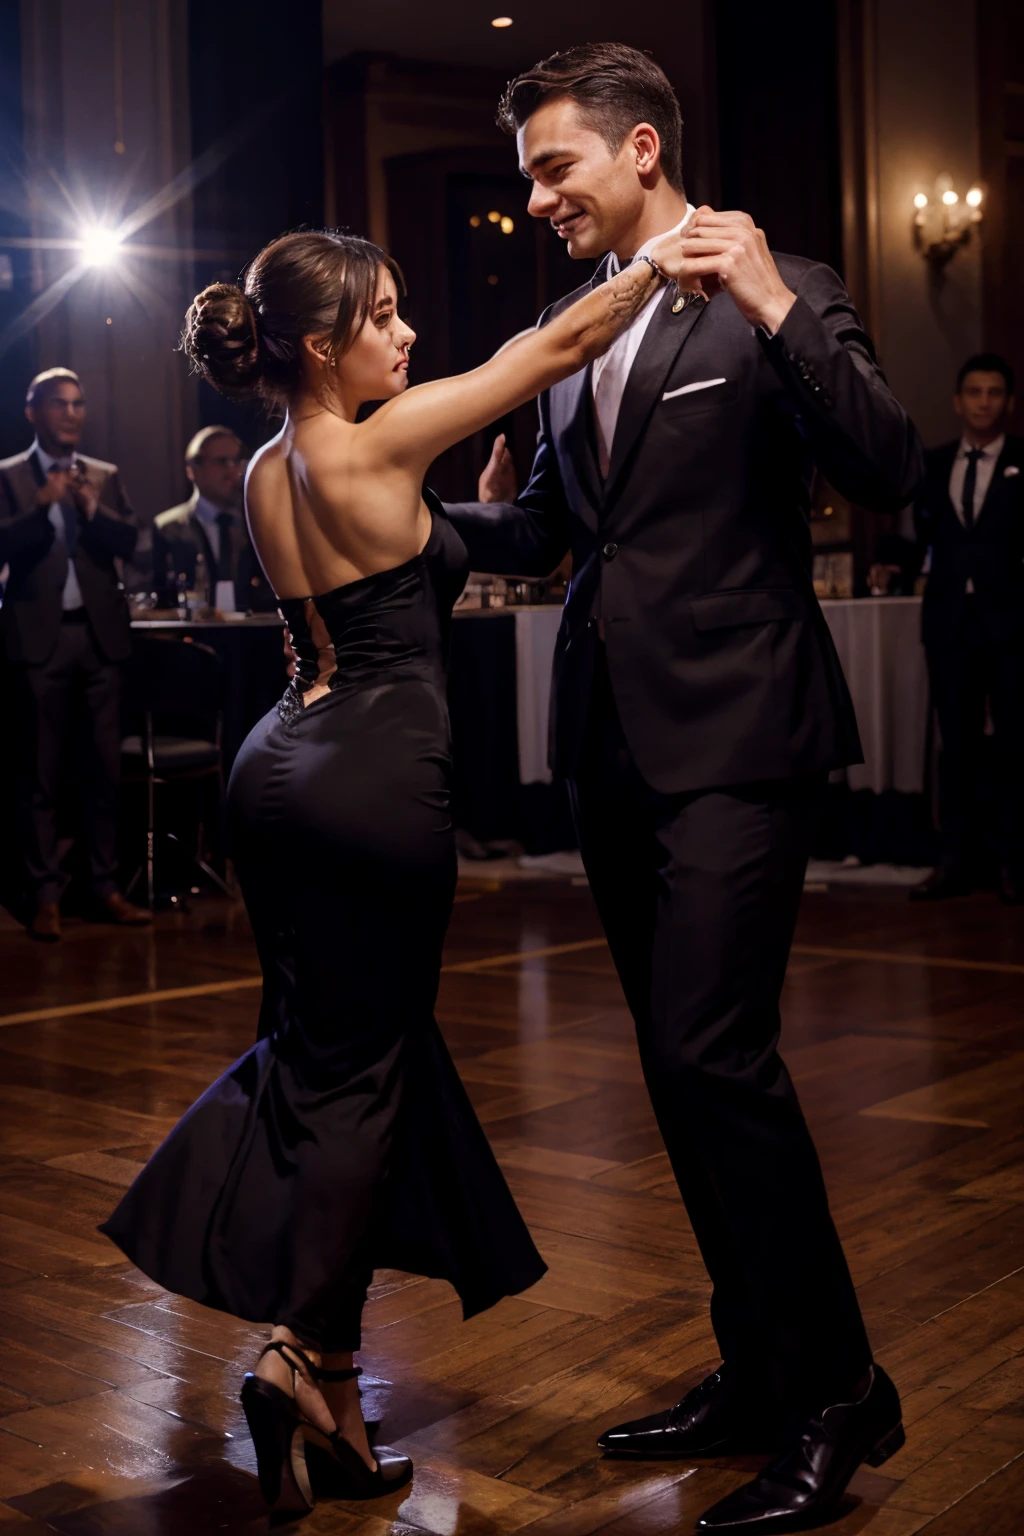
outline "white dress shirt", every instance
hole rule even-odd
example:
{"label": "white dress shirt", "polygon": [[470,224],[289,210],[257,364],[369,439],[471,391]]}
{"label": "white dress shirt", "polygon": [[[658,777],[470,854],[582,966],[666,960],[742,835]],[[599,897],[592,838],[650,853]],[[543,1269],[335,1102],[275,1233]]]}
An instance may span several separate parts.
{"label": "white dress shirt", "polygon": [[[975,521],[982,508],[991,483],[996,464],[1005,444],[1005,433],[982,449],[976,465],[976,480],[973,513]],[[966,526],[963,504],[964,486],[968,462],[967,454],[975,446],[962,436],[951,470],[948,491],[957,518]],[[969,593],[974,593],[975,589],[972,579],[968,579],[965,590]]]}
{"label": "white dress shirt", "polygon": [[[620,334],[604,354],[595,360],[592,369],[592,386],[600,468],[603,476],[607,475],[616,425],[624,391],[632,367],[663,290],[660,284],[628,328]],[[650,254],[657,241],[664,237],[659,235],[642,245],[635,254],[634,259]],[[609,257],[608,278],[617,275],[621,267],[613,252]],[[697,210],[688,203],[686,215],[673,231],[681,231]]]}
{"label": "white dress shirt", "polygon": [[[66,611],[83,608],[84,601],[73,560],[68,556],[68,570],[62,594],[62,609]],[[56,467],[64,469],[69,468],[73,460],[73,456],[58,460],[45,453],[36,439],[31,450],[35,454],[46,476]],[[48,518],[54,529],[57,541],[66,546],[67,533],[63,509],[60,502],[52,502],[49,507]]]}
{"label": "white dress shirt", "polygon": [[[973,512],[975,519],[980,512],[991,483],[996,464],[1005,444],[1005,433],[980,450],[980,456],[977,461],[975,494]],[[951,470],[949,484],[949,495],[958,518],[964,524],[963,498],[968,452],[975,446],[962,436]]]}

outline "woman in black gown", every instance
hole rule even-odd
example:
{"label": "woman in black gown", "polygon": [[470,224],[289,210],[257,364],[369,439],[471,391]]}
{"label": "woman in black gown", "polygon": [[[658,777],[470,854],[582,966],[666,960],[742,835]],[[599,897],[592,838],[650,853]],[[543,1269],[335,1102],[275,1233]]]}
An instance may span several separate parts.
{"label": "woman in black gown", "polygon": [[[534,1283],[544,1270],[432,1018],[457,863],[448,809],[449,751],[444,670],[451,611],[466,579],[466,550],[421,478],[435,455],[598,356],[679,266],[679,239],[666,238],[652,263],[639,262],[470,374],[406,390],[411,331],[398,314],[398,271],[368,242],[328,233],[292,233],[256,257],[242,288],[217,283],[196,297],[186,321],[185,348],[207,380],[231,396],[259,395],[288,408],[283,428],[250,465],[245,499],[252,536],[289,628],[299,666],[280,704],[253,729],[236,760],[228,792],[229,839],[265,977],[257,1043],[190,1108],[102,1228],[141,1269],[171,1291],[275,1329],[242,1391],[266,1500],[279,1513],[301,1513],[312,1506],[315,1488],[355,1498],[389,1492],[412,1475],[407,1457],[367,1443],[352,1360],[372,1269],[392,1267],[450,1280],[469,1316]],[[386,403],[360,424],[359,406],[382,398]]]}

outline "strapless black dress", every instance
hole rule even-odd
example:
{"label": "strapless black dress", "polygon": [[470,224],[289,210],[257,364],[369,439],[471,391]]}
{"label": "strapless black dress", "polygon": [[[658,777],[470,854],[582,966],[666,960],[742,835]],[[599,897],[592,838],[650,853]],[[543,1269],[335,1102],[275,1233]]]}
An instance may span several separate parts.
{"label": "strapless black dress", "polygon": [[[258,1042],[193,1105],[146,1166],[102,1228],[136,1265],[167,1289],[257,1323],[285,1323],[310,1344],[330,1351],[358,1348],[360,1312],[373,1268],[387,1267],[450,1280],[469,1316],[538,1281],[544,1267],[501,1173],[433,1019],[442,949],[455,889],[456,859],[449,810],[450,754],[444,676],[451,612],[466,579],[467,551],[434,497],[429,497],[433,531],[424,553],[402,565],[315,598],[281,602],[299,661],[296,682],[246,739],[234,766],[228,792],[228,842],[256,938],[264,980]],[[302,699],[318,682],[330,689],[307,705]]]}

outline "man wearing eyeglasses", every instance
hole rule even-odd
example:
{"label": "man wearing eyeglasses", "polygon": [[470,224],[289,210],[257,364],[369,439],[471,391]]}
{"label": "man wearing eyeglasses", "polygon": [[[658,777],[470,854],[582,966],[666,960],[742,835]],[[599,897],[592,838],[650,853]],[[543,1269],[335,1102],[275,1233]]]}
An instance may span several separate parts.
{"label": "man wearing eyeglasses", "polygon": [[194,487],[190,499],[156,516],[153,533],[153,586],[171,589],[182,574],[190,586],[194,584],[198,555],[203,555],[210,587],[210,603],[220,608],[238,611],[274,609],[276,604],[250,542],[240,503],[246,460],[240,440],[227,427],[215,425],[203,428],[189,441],[185,456],[185,473]]}
{"label": "man wearing eyeglasses", "polygon": [[57,815],[62,763],[70,724],[78,718],[83,738],[76,759],[76,779],[82,791],[83,840],[94,914],[125,926],[150,922],[150,914],[128,903],[117,887],[116,839],[120,744],[120,670],[130,651],[129,614],[116,563],[133,554],[137,526],[115,465],[81,455],[78,449],[87,411],[79,377],[67,368],[52,368],[36,376],[28,387],[25,412],[36,433],[30,449],[0,463],[0,567],[10,567],[1,611],[5,646],[17,676],[17,735],[21,759],[21,818],[26,871],[35,901],[28,931],[37,941],[54,942],[61,937],[60,897],[65,880],[60,868]]}

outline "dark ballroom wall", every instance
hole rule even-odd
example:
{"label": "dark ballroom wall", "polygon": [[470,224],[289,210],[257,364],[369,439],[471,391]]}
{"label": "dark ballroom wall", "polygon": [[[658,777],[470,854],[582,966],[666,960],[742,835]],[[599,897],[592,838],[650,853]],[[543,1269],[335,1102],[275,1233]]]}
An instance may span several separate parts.
{"label": "dark ballroom wall", "polygon": [[772,249],[822,260],[837,269],[842,267],[836,19],[835,0],[789,0],[782,20],[778,6],[753,6],[749,0],[720,0],[715,4],[719,167],[722,206],[746,211],[763,227]]}
{"label": "dark ballroom wall", "polygon": [[[34,353],[30,366],[68,365],[80,373],[90,407],[82,450],[119,463],[133,501],[145,519],[164,506],[180,482],[180,444],[194,424],[194,392],[173,348],[190,289],[191,204],[182,188],[190,161],[184,0],[134,0],[130,6],[104,0],[74,5],[58,0],[20,0],[18,9],[25,182],[22,191],[33,244],[30,260]],[[109,265],[82,268],[76,242],[90,225],[124,229],[124,220],[135,220],[122,253]],[[20,412],[3,425],[15,434],[17,448],[28,446],[32,433]],[[19,366],[5,358],[0,365],[17,378],[11,390],[23,391],[30,363]]]}
{"label": "dark ballroom wall", "polygon": [[[225,155],[215,171],[198,184],[192,201],[196,248],[195,289],[212,281],[234,280],[267,240],[299,226],[321,227],[324,221],[324,172],[321,76],[324,67],[320,0],[288,0],[286,24],[282,23],[282,7],[273,0],[190,0],[188,19],[191,136],[193,161]],[[199,423],[225,422],[235,428],[250,449],[266,439],[272,424],[263,408],[229,402],[204,384],[199,384]]]}
{"label": "dark ballroom wall", "polygon": [[27,249],[2,244],[6,240],[23,240],[31,234],[26,193],[20,54],[20,17],[17,5],[0,5],[0,215],[0,458],[21,450],[26,439],[23,412],[26,379],[33,373],[36,354],[35,337],[30,333],[9,344],[2,339],[31,300],[31,258]]}

